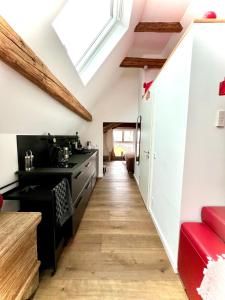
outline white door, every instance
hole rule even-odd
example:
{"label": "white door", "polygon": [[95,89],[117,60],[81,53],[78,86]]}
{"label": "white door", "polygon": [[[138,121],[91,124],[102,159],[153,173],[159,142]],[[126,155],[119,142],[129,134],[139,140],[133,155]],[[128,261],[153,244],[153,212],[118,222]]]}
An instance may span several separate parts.
{"label": "white door", "polygon": [[142,118],[141,123],[141,139],[140,156],[139,173],[139,188],[143,199],[147,209],[149,209],[150,201],[150,197],[151,175],[151,163],[152,151],[151,147],[152,139],[152,118],[153,102],[152,94],[148,100],[144,99],[146,98],[141,99],[140,112]]}

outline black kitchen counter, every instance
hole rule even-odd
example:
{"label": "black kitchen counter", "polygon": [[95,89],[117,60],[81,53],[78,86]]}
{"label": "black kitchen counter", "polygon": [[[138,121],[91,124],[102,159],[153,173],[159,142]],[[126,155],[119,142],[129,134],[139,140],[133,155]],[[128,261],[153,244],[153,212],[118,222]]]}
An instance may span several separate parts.
{"label": "black kitchen counter", "polygon": [[[42,220],[38,227],[37,236],[37,243],[38,257],[41,262],[42,269],[51,268],[55,273],[57,265],[57,262],[65,244],[70,238],[74,236],[78,228],[96,182],[97,174],[97,170],[98,150],[93,149],[86,153],[77,153],[71,156],[68,162],[68,167],[37,167],[30,171],[24,171],[24,155],[28,149],[32,149],[34,156],[34,167],[36,161],[36,166],[46,166],[50,165],[49,139],[52,137],[40,136],[17,136],[18,161],[19,169],[18,173],[19,185],[13,189],[5,193],[3,197],[8,200],[20,201],[20,211],[27,211],[42,212]],[[57,200],[53,189],[63,178],[67,178],[69,184],[72,201],[72,210],[71,215],[61,227],[57,222],[57,211],[56,213]],[[64,146],[65,141],[70,140],[70,136],[57,137],[60,147]]]}
{"label": "black kitchen counter", "polygon": [[49,167],[43,168],[45,167],[38,168],[34,168],[34,169],[29,171],[21,170],[16,173],[20,175],[31,174],[53,174],[57,175],[70,174],[74,172],[77,169],[82,166],[83,163],[89,159],[92,155],[98,151],[93,149],[94,150],[90,150],[90,153],[82,154],[73,154],[70,158],[68,162],[70,163],[74,163],[75,165],[71,168],[63,168],[53,167]]}

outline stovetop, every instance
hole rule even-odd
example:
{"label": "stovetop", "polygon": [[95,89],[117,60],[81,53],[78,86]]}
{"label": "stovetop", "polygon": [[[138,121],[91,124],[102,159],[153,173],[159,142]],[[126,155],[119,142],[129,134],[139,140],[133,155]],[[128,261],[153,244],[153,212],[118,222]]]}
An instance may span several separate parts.
{"label": "stovetop", "polygon": [[60,163],[55,164],[57,165],[53,165],[50,167],[55,168],[72,168],[76,165],[78,164],[76,163],[62,162]]}

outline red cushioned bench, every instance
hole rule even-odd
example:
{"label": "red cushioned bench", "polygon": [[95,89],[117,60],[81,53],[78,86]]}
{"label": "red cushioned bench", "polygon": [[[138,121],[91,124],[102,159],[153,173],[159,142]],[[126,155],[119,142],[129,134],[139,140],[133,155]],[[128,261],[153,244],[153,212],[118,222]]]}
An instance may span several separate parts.
{"label": "red cushioned bench", "polygon": [[217,255],[225,254],[225,207],[202,207],[202,223],[192,222],[186,222],[181,225],[180,236],[178,263],[178,269],[180,277],[184,285],[187,294],[190,300],[201,300],[202,298],[198,294],[196,289],[199,287],[203,278],[203,271],[207,266],[208,261],[207,257],[217,258]]}

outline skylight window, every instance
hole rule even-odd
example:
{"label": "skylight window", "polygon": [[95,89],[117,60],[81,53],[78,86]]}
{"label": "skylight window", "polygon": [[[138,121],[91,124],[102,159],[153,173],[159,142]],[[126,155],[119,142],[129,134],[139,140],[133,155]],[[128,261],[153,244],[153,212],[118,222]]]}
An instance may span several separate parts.
{"label": "skylight window", "polygon": [[[60,39],[64,45],[71,60],[84,83],[87,83],[93,74],[94,69],[91,63],[107,41],[108,37],[111,33],[118,25],[123,27],[125,30],[119,31],[122,36],[127,29],[123,18],[123,14],[125,3],[132,3],[132,0],[125,1],[123,0],[68,0],[58,16],[54,21],[53,26]],[[102,62],[98,58],[95,64],[99,66]],[[102,58],[105,59],[107,55],[103,54]],[[93,70],[87,69],[91,66]],[[131,9],[132,5],[130,5],[130,13]],[[127,7],[126,9],[126,15],[127,13]]]}
{"label": "skylight window", "polygon": [[[80,24],[81,26],[74,27],[74,31],[73,33],[75,37],[80,35],[82,29],[82,39],[79,39],[79,45],[74,45],[74,51],[76,58],[76,62],[75,60],[76,65],[91,46],[97,39],[100,34],[107,26],[111,22],[112,18],[110,8],[111,0],[105,0],[104,2],[100,0],[96,0],[91,2],[87,7],[86,3],[82,1],[78,12],[78,9],[74,15],[74,18],[77,18],[76,22]],[[83,26],[81,23],[88,22],[88,26]],[[85,15],[86,21],[84,21],[83,15]]]}

